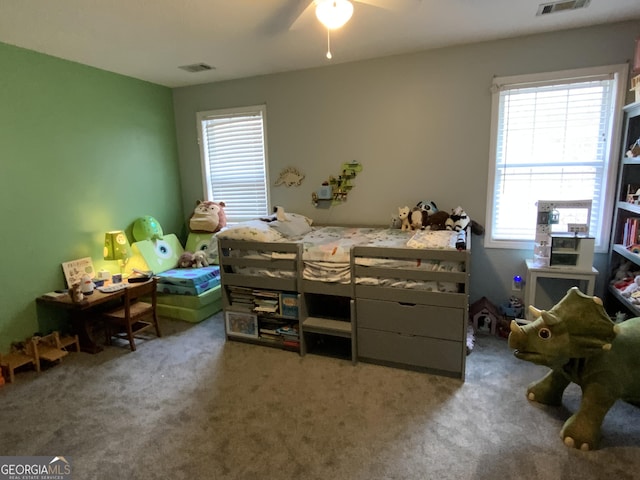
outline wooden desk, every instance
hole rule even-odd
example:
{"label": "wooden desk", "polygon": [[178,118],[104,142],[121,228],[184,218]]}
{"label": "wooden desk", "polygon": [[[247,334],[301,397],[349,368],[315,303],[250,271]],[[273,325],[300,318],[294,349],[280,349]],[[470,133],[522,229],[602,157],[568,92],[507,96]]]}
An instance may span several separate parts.
{"label": "wooden desk", "polygon": [[[112,293],[103,293],[96,289],[93,293],[85,296],[83,301],[79,303],[74,303],[66,293],[58,297],[41,296],[36,298],[36,303],[46,306],[68,310],[70,315],[74,330],[79,338],[81,350],[90,353],[97,353],[103,350],[103,347],[98,344],[94,339],[93,330],[94,323],[103,308],[117,303],[120,299],[124,297],[125,289],[120,290]],[[127,284],[127,289],[136,288],[149,282]]]}

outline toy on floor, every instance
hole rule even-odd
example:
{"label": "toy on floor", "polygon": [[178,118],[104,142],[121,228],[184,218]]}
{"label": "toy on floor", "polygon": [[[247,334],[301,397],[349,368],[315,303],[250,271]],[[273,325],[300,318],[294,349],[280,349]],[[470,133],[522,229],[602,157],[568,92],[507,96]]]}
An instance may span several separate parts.
{"label": "toy on floor", "polygon": [[532,322],[520,327],[515,321],[511,322],[508,343],[517,358],[550,367],[551,371],[542,379],[529,385],[527,389],[528,399],[542,404],[560,406],[565,388],[573,381],[582,388],[582,400],[578,411],[567,420],[561,430],[561,438],[568,447],[590,450],[596,448],[599,440],[602,420],[618,398],[638,405],[640,400],[640,318],[633,318],[620,324],[614,324],[607,314],[599,298],[583,294],[576,286],[569,290],[564,298],[548,311],[540,311],[531,306],[530,310],[536,319]]}

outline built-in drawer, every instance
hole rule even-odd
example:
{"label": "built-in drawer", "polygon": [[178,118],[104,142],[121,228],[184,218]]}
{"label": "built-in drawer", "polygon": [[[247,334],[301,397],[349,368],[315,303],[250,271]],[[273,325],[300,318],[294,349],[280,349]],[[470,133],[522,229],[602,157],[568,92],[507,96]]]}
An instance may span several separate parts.
{"label": "built-in drawer", "polygon": [[459,373],[463,371],[462,363],[466,352],[461,351],[466,347],[462,342],[407,335],[363,328],[358,328],[357,339],[357,348],[358,358],[406,365],[444,371]]}
{"label": "built-in drawer", "polygon": [[407,304],[386,301],[363,299],[356,299],[356,315],[358,328],[366,328],[391,332],[459,341],[463,341],[465,334],[465,311],[460,308],[443,307],[415,304]]}

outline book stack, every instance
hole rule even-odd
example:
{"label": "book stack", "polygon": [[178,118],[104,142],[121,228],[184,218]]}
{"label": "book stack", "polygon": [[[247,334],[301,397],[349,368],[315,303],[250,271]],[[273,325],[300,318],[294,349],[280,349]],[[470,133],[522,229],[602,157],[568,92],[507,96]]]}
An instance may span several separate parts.
{"label": "book stack", "polygon": [[282,336],[283,340],[283,346],[298,349],[300,345],[299,333],[297,326],[298,325],[290,324],[281,327],[276,330],[278,334]]}
{"label": "book stack", "polygon": [[280,301],[278,292],[269,291],[261,290],[253,290],[253,298],[254,306],[253,310],[256,312],[263,313],[278,314]]}
{"label": "book stack", "polygon": [[233,286],[228,287],[229,292],[230,302],[234,310],[252,312],[254,308],[254,298],[252,289],[243,287]]}

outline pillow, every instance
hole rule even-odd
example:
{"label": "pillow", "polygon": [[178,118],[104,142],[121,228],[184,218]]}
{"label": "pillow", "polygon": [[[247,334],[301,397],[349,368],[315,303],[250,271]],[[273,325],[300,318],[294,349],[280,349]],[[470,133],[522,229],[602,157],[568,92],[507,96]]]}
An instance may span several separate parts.
{"label": "pillow", "polygon": [[312,220],[303,215],[292,213],[286,213],[286,220],[282,221],[276,220],[268,223],[268,225],[286,237],[292,237],[304,235],[312,230],[311,226]]}
{"label": "pillow", "polygon": [[219,238],[237,240],[249,240],[254,241],[275,242],[282,241],[284,237],[275,229],[271,228],[270,225],[275,222],[268,223],[261,220],[250,220],[248,221],[229,226],[223,229],[217,234]]}

